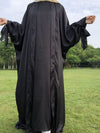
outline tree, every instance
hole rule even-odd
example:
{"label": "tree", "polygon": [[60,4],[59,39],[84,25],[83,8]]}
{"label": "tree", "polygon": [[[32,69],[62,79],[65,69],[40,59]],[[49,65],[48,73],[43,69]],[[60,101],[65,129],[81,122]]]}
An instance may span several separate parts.
{"label": "tree", "polygon": [[16,64],[16,59],[14,47],[9,38],[9,42],[7,46],[5,46],[4,41],[1,42],[0,47],[0,66],[4,68],[9,68],[7,69],[12,68],[13,68],[14,64]]}
{"label": "tree", "polygon": [[70,49],[67,54],[65,63],[67,66],[71,66],[72,68],[72,66],[87,67],[100,67],[100,59],[99,61],[100,57],[100,48],[94,48],[93,46],[89,45],[88,46],[85,50],[82,49],[80,41],[79,43]]}

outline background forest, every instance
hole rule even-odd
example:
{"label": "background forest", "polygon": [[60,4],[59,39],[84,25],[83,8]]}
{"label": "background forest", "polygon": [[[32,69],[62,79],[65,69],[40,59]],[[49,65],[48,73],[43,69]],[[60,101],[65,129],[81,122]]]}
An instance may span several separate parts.
{"label": "background forest", "polygon": [[[77,67],[100,67],[100,48],[94,48],[93,46],[89,45],[88,46],[84,51],[81,46],[81,42],[79,42],[79,43],[70,49],[67,54],[65,62],[65,68],[68,67],[68,68]],[[5,46],[5,42],[4,41],[0,42],[0,69],[16,69],[16,55],[14,47],[9,38],[9,42],[7,46]]]}

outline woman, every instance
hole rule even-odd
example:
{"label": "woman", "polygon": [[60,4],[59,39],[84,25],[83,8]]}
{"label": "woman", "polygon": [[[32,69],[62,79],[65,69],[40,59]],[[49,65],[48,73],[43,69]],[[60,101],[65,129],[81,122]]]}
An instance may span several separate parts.
{"label": "woman", "polygon": [[19,72],[18,73],[18,78],[16,90],[16,100],[19,116],[19,121],[16,125],[16,128],[21,129],[25,129],[27,133],[35,133],[39,132],[46,131],[53,133],[62,133],[65,121],[65,108],[64,95],[63,72],[63,64],[66,57],[67,51],[77,43],[81,39],[83,49],[85,49],[87,45],[86,37],[90,35],[85,28],[87,24],[91,24],[95,21],[95,16],[91,16],[85,17],[79,21],[70,25],[64,8],[57,0],[35,0],[33,3],[29,4],[26,11],[21,24],[7,20],[3,18],[0,19],[0,25],[6,24],[2,30],[2,35],[5,35],[7,45],[7,37],[9,33],[11,39],[14,44],[18,59],[20,59],[20,64],[18,68]]}

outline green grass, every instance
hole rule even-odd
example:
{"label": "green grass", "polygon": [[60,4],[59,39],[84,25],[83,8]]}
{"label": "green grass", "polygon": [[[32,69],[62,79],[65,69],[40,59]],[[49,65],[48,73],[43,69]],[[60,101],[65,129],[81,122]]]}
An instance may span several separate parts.
{"label": "green grass", "polygon": [[[66,113],[66,121],[64,129],[64,133],[100,133],[100,69],[92,69],[88,68],[90,69],[65,69],[64,72],[64,79],[65,93],[65,97],[66,105],[65,103]],[[15,71],[7,71],[0,70],[0,133],[25,133],[24,131],[20,130],[16,130],[14,127],[18,119],[17,114],[18,116],[17,111],[15,99],[15,92],[17,76],[17,72]]]}

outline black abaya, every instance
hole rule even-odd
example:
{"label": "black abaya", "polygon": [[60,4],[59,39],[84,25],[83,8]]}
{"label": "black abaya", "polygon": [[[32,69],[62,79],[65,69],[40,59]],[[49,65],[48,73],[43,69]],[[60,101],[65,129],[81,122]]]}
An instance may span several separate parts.
{"label": "black abaya", "polygon": [[17,58],[20,62],[20,66],[17,67],[19,71],[17,84],[16,91],[16,101],[18,109],[19,117],[19,121],[26,126],[26,129],[30,129],[33,131],[47,131],[52,129],[52,132],[57,133],[62,132],[65,121],[65,107],[64,94],[63,71],[63,64],[66,57],[67,51],[77,43],[81,39],[82,43],[82,47],[85,49],[87,45],[86,37],[90,35],[85,28],[86,26],[85,22],[87,18],[84,18],[77,22],[70,25],[64,8],[60,3],[56,3],[51,1],[46,1],[34,2],[28,5],[25,15],[24,15],[22,23],[20,24],[16,22],[9,21],[6,25],[6,29],[9,34],[17,52]]}

